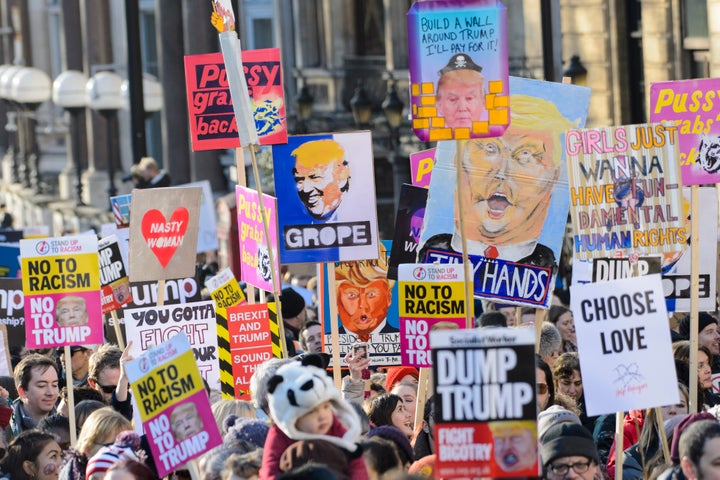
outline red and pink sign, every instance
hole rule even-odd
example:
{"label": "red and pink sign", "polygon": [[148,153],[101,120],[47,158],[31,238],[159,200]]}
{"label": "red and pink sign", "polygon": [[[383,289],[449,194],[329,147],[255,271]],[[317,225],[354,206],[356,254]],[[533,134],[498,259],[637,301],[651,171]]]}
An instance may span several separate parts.
{"label": "red and pink sign", "polygon": [[[240,144],[238,130],[222,53],[185,56],[186,84],[192,146],[193,151],[216,149],[239,148]],[[248,50],[242,52],[242,62],[251,101],[256,130],[261,144],[266,145],[287,143],[287,133],[286,116],[279,48]]]}
{"label": "red and pink sign", "polygon": [[228,321],[228,328],[230,339],[230,351],[232,359],[232,373],[235,380],[235,398],[240,399],[250,400],[250,379],[257,366],[273,357],[270,330],[270,320],[267,304],[244,304],[227,307]]}

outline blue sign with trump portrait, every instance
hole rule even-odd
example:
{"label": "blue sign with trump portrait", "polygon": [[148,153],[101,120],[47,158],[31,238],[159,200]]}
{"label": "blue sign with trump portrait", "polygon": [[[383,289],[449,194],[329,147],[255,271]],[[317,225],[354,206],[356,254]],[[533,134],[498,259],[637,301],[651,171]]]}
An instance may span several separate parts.
{"label": "blue sign with trump portrait", "polygon": [[329,262],[377,259],[379,254],[372,147],[370,131],[345,133],[296,136],[290,137],[287,144],[273,146],[274,179],[278,203],[279,243],[281,263]]}

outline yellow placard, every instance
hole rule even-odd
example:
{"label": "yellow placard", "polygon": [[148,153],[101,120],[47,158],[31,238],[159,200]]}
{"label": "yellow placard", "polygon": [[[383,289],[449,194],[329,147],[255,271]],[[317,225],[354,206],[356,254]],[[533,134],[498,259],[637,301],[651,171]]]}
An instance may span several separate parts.
{"label": "yellow placard", "polygon": [[98,253],[88,253],[86,254],[77,254],[70,257],[66,256],[38,257],[22,258],[23,284],[23,290],[26,295],[47,294],[64,292],[66,293],[99,290],[100,286]]}
{"label": "yellow placard", "polygon": [[415,317],[436,318],[455,317],[464,315],[464,284],[460,282],[439,283],[419,282],[401,282],[400,287],[401,291],[399,309],[399,316],[404,317]]}

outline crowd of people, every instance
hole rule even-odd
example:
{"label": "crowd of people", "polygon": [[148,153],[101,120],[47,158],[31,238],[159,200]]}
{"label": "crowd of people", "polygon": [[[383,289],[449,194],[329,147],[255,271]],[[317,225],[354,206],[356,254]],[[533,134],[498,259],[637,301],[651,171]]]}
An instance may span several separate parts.
{"label": "crowd of people", "polygon": [[[411,366],[373,367],[366,350],[352,349],[343,357],[344,374],[340,390],[336,388],[327,370],[329,357],[324,351],[324,333],[315,313],[314,279],[306,278],[283,289],[281,298],[290,358],[268,360],[257,367],[250,382],[252,401],[221,399],[216,392],[208,392],[217,424],[223,436],[223,443],[206,453],[194,464],[202,479],[273,479],[322,478],[357,479],[432,478],[436,460],[434,440],[435,395],[418,389],[419,370]],[[699,413],[688,415],[690,336],[689,315],[671,322],[680,403],[659,408],[626,412],[622,448],[615,444],[615,415],[594,417],[587,414],[572,312],[560,301],[568,298],[556,294],[557,304],[546,311],[482,302],[482,312],[476,318],[476,328],[532,328],[543,318],[536,351],[537,448],[528,450],[540,459],[541,478],[613,479],[619,467],[626,479],[654,478],[687,479],[714,478],[715,458],[720,456],[720,398],[712,389],[712,373],[720,373],[720,336],[716,317],[706,312],[699,317],[698,396]],[[68,363],[62,349],[41,351],[11,350],[15,377],[0,377],[0,437],[3,457],[0,463],[0,479],[150,479],[158,477],[147,439],[133,423],[133,408],[125,365],[132,357],[113,344],[72,346]],[[71,443],[68,396],[68,388],[73,388],[76,443]],[[501,447],[517,458],[524,453],[511,445]],[[171,478],[191,478],[188,469],[174,472]],[[423,395],[423,414],[415,416],[419,395]],[[668,440],[669,459],[662,447],[663,436]],[[619,447],[624,451],[622,463],[616,462]],[[660,431],[659,413],[664,423]]]}

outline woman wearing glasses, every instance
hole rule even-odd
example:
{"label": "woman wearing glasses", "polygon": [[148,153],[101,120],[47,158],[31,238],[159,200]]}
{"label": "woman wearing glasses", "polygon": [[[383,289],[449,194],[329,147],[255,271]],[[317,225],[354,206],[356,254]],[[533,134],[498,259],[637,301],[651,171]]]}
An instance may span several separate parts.
{"label": "woman wearing glasses", "polygon": [[585,427],[571,423],[562,423],[549,428],[542,439],[540,450],[543,467],[543,478],[549,480],[572,479],[592,480],[596,478],[602,478],[599,469],[599,454],[591,434]]}

